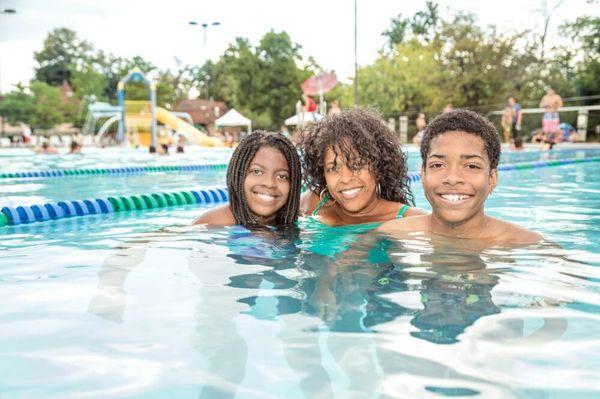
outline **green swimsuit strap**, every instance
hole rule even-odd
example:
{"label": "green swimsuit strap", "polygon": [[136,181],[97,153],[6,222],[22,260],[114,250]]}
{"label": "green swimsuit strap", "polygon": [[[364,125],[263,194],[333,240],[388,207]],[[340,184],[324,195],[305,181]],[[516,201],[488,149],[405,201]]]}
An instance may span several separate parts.
{"label": "green swimsuit strap", "polygon": [[405,212],[409,209],[409,206],[407,205],[403,205],[400,209],[396,217],[396,219],[400,219],[404,217]]}
{"label": "green swimsuit strap", "polygon": [[317,205],[313,211],[311,215],[316,215],[319,210],[330,200],[330,195],[328,192],[320,201]]}

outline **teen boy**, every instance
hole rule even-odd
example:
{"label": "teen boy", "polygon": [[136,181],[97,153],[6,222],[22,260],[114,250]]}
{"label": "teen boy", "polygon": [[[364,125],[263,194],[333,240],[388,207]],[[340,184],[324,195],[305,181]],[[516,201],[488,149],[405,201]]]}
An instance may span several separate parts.
{"label": "teen boy", "polygon": [[500,139],[494,126],[486,119],[472,111],[464,110],[456,110],[437,116],[426,129],[421,146],[421,155],[423,160],[421,175],[425,195],[432,208],[431,214],[389,221],[380,226],[378,230],[388,234],[398,235],[415,232],[481,241],[490,244],[529,244],[538,242],[542,239],[540,235],[518,226],[486,215],[484,211],[484,203],[497,184],[497,170],[500,154]]}

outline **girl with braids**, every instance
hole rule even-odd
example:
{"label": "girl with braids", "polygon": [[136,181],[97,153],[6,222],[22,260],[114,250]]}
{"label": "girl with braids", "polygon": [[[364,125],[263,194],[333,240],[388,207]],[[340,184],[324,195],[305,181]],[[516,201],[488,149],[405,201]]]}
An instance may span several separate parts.
{"label": "girl with braids", "polygon": [[300,207],[303,214],[314,216],[320,222],[329,226],[338,226],[374,223],[373,227],[388,220],[423,214],[422,210],[409,206],[414,203],[408,176],[406,156],[402,152],[400,144],[382,119],[372,112],[364,109],[353,109],[329,116],[314,124],[303,134],[300,145],[304,156],[304,180],[310,191],[303,196]]}
{"label": "girl with braids", "polygon": [[210,210],[198,218],[193,224],[204,224],[210,226],[220,226],[241,225],[246,227],[267,226],[292,226],[298,218],[301,183],[300,161],[296,150],[291,142],[281,134],[255,131],[240,142],[233,154],[228,166],[226,179],[229,196],[229,204]]}

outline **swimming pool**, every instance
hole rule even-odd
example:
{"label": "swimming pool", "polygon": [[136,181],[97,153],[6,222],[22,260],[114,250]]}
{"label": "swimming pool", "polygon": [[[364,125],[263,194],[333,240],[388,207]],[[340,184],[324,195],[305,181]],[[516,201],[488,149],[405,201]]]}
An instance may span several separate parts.
{"label": "swimming pool", "polygon": [[[500,172],[499,185],[487,204],[487,212],[536,230],[561,247],[550,245],[521,249],[463,249],[460,243],[419,239],[399,242],[353,231],[250,232],[240,228],[204,230],[188,226],[209,204],[81,217],[0,228],[0,323],[0,397],[19,398],[109,397],[186,398],[420,397],[591,398],[600,395],[600,272],[600,176],[596,162],[535,169]],[[109,185],[135,190],[143,188],[126,182],[131,176],[99,176],[86,194],[95,195]],[[44,178],[13,183],[16,187],[35,181],[64,188],[65,180]],[[159,187],[177,174],[145,174]],[[418,184],[413,185],[418,206],[428,208]],[[87,153],[76,167],[97,163],[96,155]],[[517,161],[530,161],[550,155],[531,152]],[[573,157],[577,155],[556,151],[551,157]],[[202,177],[200,173],[186,175],[180,182]],[[411,166],[418,165],[417,153],[410,152]],[[56,168],[36,159],[37,167]],[[38,196],[55,200],[50,190]],[[192,157],[177,162],[200,162]]]}

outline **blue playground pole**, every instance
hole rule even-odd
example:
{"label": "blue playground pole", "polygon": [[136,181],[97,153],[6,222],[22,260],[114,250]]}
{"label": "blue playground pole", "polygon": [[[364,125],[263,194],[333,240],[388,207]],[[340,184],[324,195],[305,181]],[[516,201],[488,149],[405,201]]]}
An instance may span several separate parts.
{"label": "blue playground pole", "polygon": [[117,139],[118,143],[122,143],[124,139],[125,121],[124,95],[124,82],[120,81],[118,84],[118,105],[120,109],[120,123],[118,127],[118,134]]}

